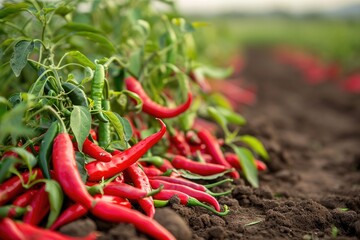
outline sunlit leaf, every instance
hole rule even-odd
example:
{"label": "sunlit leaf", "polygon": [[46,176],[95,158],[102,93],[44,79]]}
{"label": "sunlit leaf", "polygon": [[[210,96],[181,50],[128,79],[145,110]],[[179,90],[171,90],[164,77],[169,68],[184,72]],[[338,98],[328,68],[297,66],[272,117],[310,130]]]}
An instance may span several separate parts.
{"label": "sunlit leaf", "polygon": [[64,196],[62,189],[60,185],[57,181],[53,180],[46,180],[45,186],[45,190],[48,194],[50,206],[50,212],[48,218],[48,220],[46,226],[49,227],[55,222],[59,215],[63,204]]}
{"label": "sunlit leaf", "polygon": [[104,113],[109,120],[113,127],[114,127],[115,131],[116,132],[119,139],[119,143],[123,146],[124,149],[126,147],[125,136],[124,132],[124,128],[121,121],[120,120],[118,116],[118,115],[113,112],[109,111],[104,111]]}
{"label": "sunlit leaf", "polygon": [[78,145],[78,148],[81,152],[83,144],[85,140],[89,134],[91,127],[91,115],[87,107],[75,105],[73,106],[74,108],[72,112],[71,111],[70,121],[70,125],[72,132],[73,132]]}
{"label": "sunlit leaf", "polygon": [[0,144],[2,144],[6,138],[10,135],[11,136],[12,144],[16,146],[17,140],[20,136],[29,136],[33,135],[34,131],[33,129],[23,124],[23,118],[24,114],[28,107],[25,103],[21,103],[15,106],[15,107],[4,114],[0,120]]}
{"label": "sunlit leaf", "polygon": [[2,9],[0,9],[0,19],[2,19],[12,14],[18,13],[22,11],[25,11],[29,6],[29,4],[27,3],[8,3],[3,5]]}
{"label": "sunlit leaf", "polygon": [[240,137],[240,140],[250,146],[251,148],[252,149],[263,158],[266,160],[270,159],[269,158],[269,156],[265,148],[261,142],[256,137],[248,135],[244,135]]}
{"label": "sunlit leaf", "polygon": [[80,174],[81,178],[84,183],[86,183],[88,177],[87,172],[85,166],[87,160],[85,155],[83,153],[79,152],[75,152],[76,161],[77,165],[77,168]]}
{"label": "sunlit leaf", "polygon": [[252,155],[251,151],[245,148],[232,145],[233,149],[240,161],[241,168],[244,173],[245,176],[248,181],[253,187],[257,187],[259,186],[258,173],[254,159],[253,155]]}
{"label": "sunlit leaf", "polygon": [[14,46],[14,52],[10,60],[10,65],[16,77],[20,76],[22,69],[26,66],[27,62],[28,55],[33,51],[35,45],[33,41],[23,40],[19,40]]}
{"label": "sunlit leaf", "polygon": [[68,56],[73,58],[83,65],[87,67],[90,67],[91,69],[95,69],[96,67],[94,63],[83,54],[81,52],[77,51],[71,51],[67,53],[67,57]]}

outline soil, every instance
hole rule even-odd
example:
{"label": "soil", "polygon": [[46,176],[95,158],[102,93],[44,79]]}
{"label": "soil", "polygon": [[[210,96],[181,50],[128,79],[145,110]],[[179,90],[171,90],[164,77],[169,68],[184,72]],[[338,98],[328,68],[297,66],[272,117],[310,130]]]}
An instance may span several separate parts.
{"label": "soil", "polygon": [[[220,191],[234,188],[231,195],[219,197],[220,204],[229,206],[231,213],[224,217],[219,217],[199,207],[187,207],[180,205],[178,199],[172,199],[169,207],[158,209],[155,218],[175,235],[177,239],[284,239],[334,239],[360,239],[360,95],[354,95],[344,92],[331,82],[315,86],[307,84],[299,71],[279,63],[267,49],[256,48],[247,50],[245,57],[247,65],[241,75],[251,83],[257,85],[258,99],[254,106],[240,109],[249,122],[242,132],[258,137],[268,149],[271,159],[267,164],[269,168],[267,172],[260,173],[261,186],[257,189],[252,188],[242,179],[211,190]],[[146,235],[140,233],[130,224],[110,224],[94,220],[91,216],[62,227],[59,231],[76,236],[83,235],[94,230],[100,231],[99,239],[149,239]]]}

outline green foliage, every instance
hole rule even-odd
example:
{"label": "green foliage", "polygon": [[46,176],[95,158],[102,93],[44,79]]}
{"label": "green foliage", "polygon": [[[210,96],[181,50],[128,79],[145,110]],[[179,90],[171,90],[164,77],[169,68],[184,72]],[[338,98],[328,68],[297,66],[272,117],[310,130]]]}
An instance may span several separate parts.
{"label": "green foliage", "polygon": [[91,127],[91,115],[89,111],[86,107],[80,106],[75,106],[77,105],[73,106],[73,111],[71,112],[70,121],[70,126],[77,142],[78,147],[81,152],[82,148],[82,147],[85,140],[89,134]]}
{"label": "green foliage", "polygon": [[[141,113],[143,102],[136,93],[126,90],[124,86],[124,79],[129,76],[137,78],[151,99],[161,105],[172,107],[185,101],[189,90],[196,96],[190,109],[180,116],[170,120],[167,123],[184,131],[192,130],[194,123],[199,116],[212,119],[220,125],[225,132],[225,144],[244,143],[263,158],[268,158],[265,150],[261,143],[251,136],[238,136],[239,128],[247,122],[241,115],[234,113],[228,100],[220,94],[202,94],[198,84],[191,80],[191,72],[197,70],[204,76],[214,78],[226,78],[232,74],[232,69],[214,67],[213,63],[205,64],[200,62],[198,48],[193,36],[204,23],[193,23],[178,15],[174,8],[174,1],[160,1],[169,8],[161,15],[153,10],[151,1],[144,0],[102,1],[38,1],[34,0],[15,3],[5,3],[0,11],[0,41],[0,82],[0,133],[1,153],[22,144],[18,152],[19,158],[10,157],[1,162],[0,181],[6,179],[16,163],[25,161],[30,169],[37,163],[33,155],[26,156],[25,149],[39,144],[53,122],[57,121],[60,125],[60,132],[70,132],[74,137],[80,151],[76,153],[76,158],[83,181],[88,177],[84,166],[88,159],[81,151],[85,140],[88,136],[91,129],[97,129],[104,138],[99,145],[108,149],[125,149],[138,140],[128,119],[135,122],[135,128],[141,129],[140,137],[145,137],[157,130],[158,125],[152,117]],[[244,147],[237,147],[233,149],[241,159],[245,176],[253,186],[258,187],[257,173],[254,169],[252,152]],[[59,213],[62,204],[60,187],[50,181],[47,186],[51,203],[51,212],[47,225],[50,226]],[[101,88],[96,100],[90,96],[96,64],[104,65],[105,86]],[[152,152],[163,156],[168,149],[168,144],[164,141]],[[101,122],[90,115],[95,112],[104,114],[110,123]],[[192,179],[205,177],[182,172],[182,175]],[[223,173],[205,178],[210,179],[225,175]],[[236,126],[235,132],[230,129],[232,125]],[[55,201],[58,196],[60,202]],[[80,2],[84,8],[79,7]]]}

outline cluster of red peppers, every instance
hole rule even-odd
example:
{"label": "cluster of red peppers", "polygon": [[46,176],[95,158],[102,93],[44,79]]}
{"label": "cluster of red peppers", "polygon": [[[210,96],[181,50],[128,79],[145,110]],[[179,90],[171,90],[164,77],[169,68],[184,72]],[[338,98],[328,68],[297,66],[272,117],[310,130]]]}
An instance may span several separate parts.
{"label": "cluster of red peppers", "polygon": [[[142,111],[148,115],[156,118],[160,124],[160,130],[143,139],[132,122],[133,138],[137,138],[137,143],[125,150],[114,149],[108,150],[97,144],[101,134],[100,124],[107,124],[107,118],[101,112],[102,93],[92,90],[92,98],[96,100],[96,116],[98,120],[98,128],[89,132],[89,137],[83,143],[81,152],[94,160],[85,164],[88,177],[84,183],[78,169],[75,154],[79,149],[73,135],[68,133],[64,122],[60,131],[56,120],[50,125],[40,145],[35,145],[29,151],[39,156],[39,164],[30,170],[23,171],[19,170],[19,174],[9,178],[0,185],[0,235],[2,239],[74,239],[54,231],[64,225],[82,217],[89,213],[98,218],[111,222],[120,222],[133,224],[137,229],[155,239],[175,239],[171,233],[153,219],[156,207],[166,206],[171,198],[175,197],[179,198],[181,204],[188,206],[201,206],[218,215],[223,216],[230,212],[227,206],[221,207],[216,197],[231,193],[231,190],[220,193],[211,192],[210,188],[239,177],[240,163],[237,155],[231,153],[223,154],[221,147],[221,143],[208,129],[199,127],[186,133],[179,131],[168,131],[161,118],[174,118],[188,110],[192,101],[192,93],[188,93],[186,102],[174,108],[162,106],[151,100],[142,87],[141,83],[132,77],[124,79],[126,89],[138,95],[142,101]],[[46,184],[41,180],[46,178],[54,180],[58,183],[68,199],[68,204],[62,207],[60,215],[45,229],[41,227],[51,208]],[[183,176],[182,171],[198,176],[225,175],[232,177],[207,185],[202,185],[187,179]],[[165,155],[159,156],[143,156],[157,143],[165,136],[168,140],[168,149]],[[11,157],[17,157],[17,153],[8,151],[2,154],[1,160]],[[258,170],[265,170],[266,166],[260,161],[256,161]],[[82,239],[96,239],[96,233],[91,233]],[[143,211],[135,210],[134,204]],[[201,160],[196,161],[200,154]],[[110,138],[107,132],[106,138]]]}
{"label": "cluster of red peppers", "polygon": [[324,62],[322,59],[315,55],[306,51],[288,47],[279,47],[274,50],[275,57],[283,64],[289,65],[300,71],[303,75],[306,81],[311,84],[318,84],[329,80],[338,84],[340,88],[348,92],[353,93],[360,93],[360,72],[356,70],[352,72],[346,73],[343,68],[340,64],[335,62],[329,63]]}

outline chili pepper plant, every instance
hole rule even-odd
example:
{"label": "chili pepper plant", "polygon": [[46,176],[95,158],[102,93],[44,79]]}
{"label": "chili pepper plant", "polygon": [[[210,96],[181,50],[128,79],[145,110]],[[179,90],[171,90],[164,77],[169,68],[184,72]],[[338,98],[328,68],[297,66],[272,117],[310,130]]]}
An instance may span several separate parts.
{"label": "chili pepper plant", "polygon": [[[234,112],[226,97],[204,90],[195,75],[227,77],[231,72],[197,62],[196,43],[191,34],[204,24],[188,21],[178,14],[173,1],[161,1],[168,9],[163,13],[154,9],[151,1],[41,1],[31,0],[27,1],[5,1],[0,10],[1,33],[0,110],[0,238],[22,239],[26,236],[42,234],[50,239],[67,239],[55,231],[61,226],[88,214],[108,222],[123,222],[132,224],[140,231],[156,239],[174,239],[173,235],[153,219],[157,207],[165,206],[170,198],[177,196],[182,204],[189,206],[201,206],[213,213],[222,216],[232,211],[226,206],[220,206],[216,197],[232,192],[214,193],[209,188],[244,176],[253,187],[258,187],[258,170],[265,170],[266,166],[261,160],[268,160],[268,155],[260,141],[251,135],[238,135],[240,129],[246,122],[242,116]],[[198,179],[211,182],[205,186],[194,182]],[[212,132],[208,124],[221,126]],[[97,235],[92,233],[85,239],[94,239]]]}

